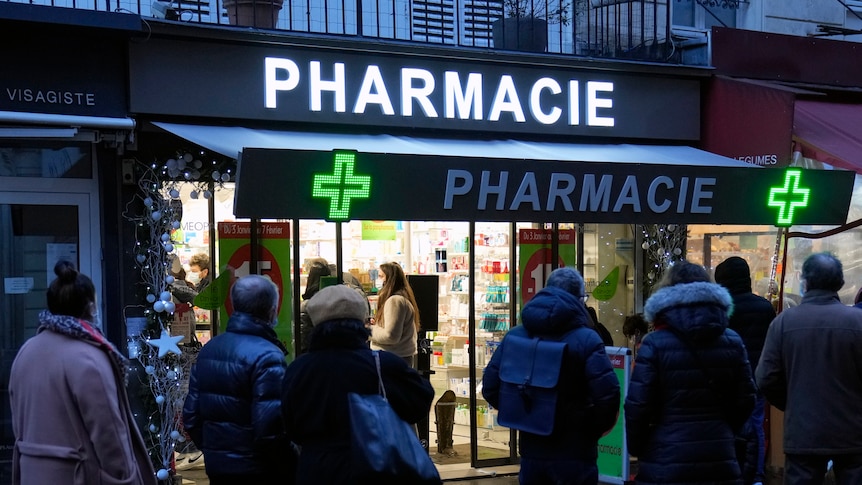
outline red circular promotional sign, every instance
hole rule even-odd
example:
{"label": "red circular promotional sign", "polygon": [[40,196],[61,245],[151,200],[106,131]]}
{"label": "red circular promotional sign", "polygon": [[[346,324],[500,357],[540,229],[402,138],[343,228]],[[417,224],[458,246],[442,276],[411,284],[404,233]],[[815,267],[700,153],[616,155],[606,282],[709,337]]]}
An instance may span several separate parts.
{"label": "red circular promotional sign", "polygon": [[[231,288],[237,277],[253,273],[250,268],[251,252],[251,244],[245,244],[237,249],[231,256],[228,262],[228,267],[233,273],[230,284]],[[260,263],[267,262],[271,265],[269,269],[263,269],[260,275],[268,277],[276,284],[279,290],[279,303],[283,298],[283,284],[282,273],[274,255],[265,247],[260,246]],[[233,310],[230,298],[227,298],[225,304],[228,316],[232,314]]]}

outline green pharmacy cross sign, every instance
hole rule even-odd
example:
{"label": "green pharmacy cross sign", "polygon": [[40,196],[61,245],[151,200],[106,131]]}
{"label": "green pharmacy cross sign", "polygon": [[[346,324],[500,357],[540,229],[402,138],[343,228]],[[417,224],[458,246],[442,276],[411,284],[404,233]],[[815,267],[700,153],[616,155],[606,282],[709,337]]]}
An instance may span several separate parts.
{"label": "green pharmacy cross sign", "polygon": [[784,187],[772,187],[769,193],[768,206],[778,208],[777,226],[789,226],[793,224],[794,212],[796,208],[806,208],[809,203],[810,188],[800,188],[801,170],[792,169],[785,172]]}
{"label": "green pharmacy cross sign", "polygon": [[371,177],[367,175],[354,175],[356,153],[335,151],[334,156],[334,169],[332,174],[314,173],[312,194],[313,198],[329,198],[330,202],[327,220],[334,221],[350,220],[350,205],[352,199],[368,199],[370,195]]}

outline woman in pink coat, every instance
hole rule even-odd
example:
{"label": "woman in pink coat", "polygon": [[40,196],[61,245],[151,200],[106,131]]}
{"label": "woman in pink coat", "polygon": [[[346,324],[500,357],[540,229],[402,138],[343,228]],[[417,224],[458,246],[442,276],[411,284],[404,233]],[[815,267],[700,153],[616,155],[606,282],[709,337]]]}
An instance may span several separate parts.
{"label": "woman in pink coat", "polygon": [[9,387],[13,430],[16,440],[13,452],[13,484],[92,485],[155,485],[157,481],[142,437],[134,421],[125,388],[125,359],[99,331],[95,289],[90,278],[77,272],[72,263],[61,261],[53,268],[57,276],[47,291],[48,310],[40,314],[37,335],[24,342],[12,366]]}

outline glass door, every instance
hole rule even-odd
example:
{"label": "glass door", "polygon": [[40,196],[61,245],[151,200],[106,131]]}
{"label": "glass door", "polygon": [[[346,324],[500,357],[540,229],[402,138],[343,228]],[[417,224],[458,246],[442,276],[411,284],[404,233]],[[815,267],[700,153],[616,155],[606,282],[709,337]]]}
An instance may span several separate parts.
{"label": "glass door", "polygon": [[3,292],[0,300],[0,403],[0,483],[11,483],[11,461],[14,442],[8,393],[10,369],[18,350],[24,341],[35,334],[38,324],[38,313],[47,307],[45,295],[49,283],[54,279],[53,268],[57,260],[66,259],[75,263],[80,271],[91,277],[99,290],[101,275],[98,259],[99,250],[98,223],[91,218],[92,208],[90,194],[70,194],[0,191],[0,273],[2,277]]}

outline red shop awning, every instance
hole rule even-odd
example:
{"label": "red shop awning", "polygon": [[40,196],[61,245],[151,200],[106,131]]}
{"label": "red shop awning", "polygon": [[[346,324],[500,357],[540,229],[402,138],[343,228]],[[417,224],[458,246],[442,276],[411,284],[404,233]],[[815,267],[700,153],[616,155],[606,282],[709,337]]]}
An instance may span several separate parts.
{"label": "red shop awning", "polygon": [[729,78],[717,76],[710,82],[706,102],[702,142],[701,148],[707,151],[753,164],[770,167],[785,166],[790,164],[793,105],[795,96],[799,91],[769,82]]}
{"label": "red shop awning", "polygon": [[862,104],[846,104],[797,100],[795,104],[794,126],[793,137],[796,147],[805,157],[862,174],[862,114]]}

